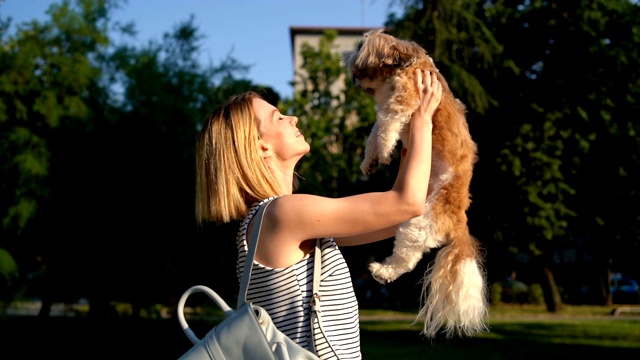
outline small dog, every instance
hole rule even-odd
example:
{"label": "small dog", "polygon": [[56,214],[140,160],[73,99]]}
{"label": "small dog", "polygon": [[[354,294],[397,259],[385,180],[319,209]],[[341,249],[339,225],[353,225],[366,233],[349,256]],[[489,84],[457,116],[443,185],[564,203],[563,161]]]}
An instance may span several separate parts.
{"label": "small dog", "polygon": [[442,85],[442,98],[433,118],[432,166],[424,215],[402,223],[395,236],[393,252],[383,263],[373,262],[368,266],[377,282],[385,284],[414,269],[423,254],[440,247],[435,259],[425,275],[418,318],[424,320],[423,334],[433,338],[444,325],[445,336],[472,336],[487,329],[483,321],[487,313],[486,282],[481,266],[482,259],[477,241],[468,231],[466,211],[471,204],[469,190],[473,167],[477,159],[477,147],[470,134],[465,116],[466,108],[453,94],[426,51],[415,42],[395,38],[379,29],[366,32],[355,50],[344,52],[343,61],[355,84],[375,97],[377,105],[377,118],[365,146],[365,157],[360,167],[364,175],[368,174],[379,164],[389,164],[398,141],[406,142],[408,130],[407,124],[419,103],[419,94],[414,83],[415,69],[427,70],[435,74]]}

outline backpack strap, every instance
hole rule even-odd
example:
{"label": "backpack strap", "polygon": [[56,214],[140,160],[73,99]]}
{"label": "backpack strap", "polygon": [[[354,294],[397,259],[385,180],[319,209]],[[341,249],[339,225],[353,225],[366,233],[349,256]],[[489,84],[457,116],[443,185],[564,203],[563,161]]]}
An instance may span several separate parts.
{"label": "backpack strap", "polygon": [[317,322],[320,332],[326,343],[330,348],[336,357],[338,359],[338,354],[331,344],[324,330],[321,318],[321,296],[319,292],[319,288],[321,276],[321,261],[322,255],[321,244],[321,240],[319,237],[316,241],[315,247],[313,279],[312,297],[310,301],[310,318],[311,336],[312,338],[310,342],[311,351],[317,354],[315,343],[315,323]]}
{"label": "backpack strap", "polygon": [[260,205],[258,210],[254,216],[254,220],[251,235],[244,266],[243,275],[240,283],[240,287],[238,295],[238,300],[237,309],[238,309],[247,303],[246,297],[247,295],[248,287],[252,270],[253,262],[259,239],[261,228],[261,224],[265,210],[271,202],[273,200],[271,200]]}

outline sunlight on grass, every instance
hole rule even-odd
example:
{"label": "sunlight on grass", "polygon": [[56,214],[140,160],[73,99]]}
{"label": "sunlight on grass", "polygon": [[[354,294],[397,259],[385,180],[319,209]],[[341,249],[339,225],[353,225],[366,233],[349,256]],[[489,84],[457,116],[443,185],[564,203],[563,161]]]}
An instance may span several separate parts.
{"label": "sunlight on grass", "polygon": [[557,344],[573,344],[640,348],[640,324],[639,320],[599,319],[545,320],[533,320],[528,319],[520,321],[505,321],[495,320],[490,323],[490,334],[499,334],[505,337],[516,338],[535,339],[536,342],[547,342]]}
{"label": "sunlight on grass", "polygon": [[431,340],[420,335],[423,323],[413,324],[415,313],[383,310],[362,310],[361,315],[362,349],[364,358],[370,359],[418,359],[443,357],[448,360],[463,359],[543,359],[547,360],[565,358],[568,352],[577,357],[635,358],[640,350],[640,316],[617,317],[611,315],[613,307],[591,306],[568,306],[559,313],[550,313],[542,306],[501,306],[496,308],[492,307],[487,322],[490,331],[470,338],[456,338],[446,339],[443,335]]}

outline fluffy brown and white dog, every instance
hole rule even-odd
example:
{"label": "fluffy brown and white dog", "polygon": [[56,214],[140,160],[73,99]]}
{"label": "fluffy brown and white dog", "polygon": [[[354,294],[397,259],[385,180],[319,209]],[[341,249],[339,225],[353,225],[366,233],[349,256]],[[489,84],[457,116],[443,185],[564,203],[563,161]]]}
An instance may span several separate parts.
{"label": "fluffy brown and white dog", "polygon": [[424,215],[402,223],[395,236],[393,253],[381,263],[373,262],[368,266],[377,282],[385,284],[414,269],[425,253],[441,247],[425,275],[421,299],[421,307],[416,321],[424,321],[422,334],[434,338],[442,329],[448,338],[454,335],[471,336],[486,330],[484,319],[487,313],[486,286],[479,245],[468,229],[466,211],[471,204],[469,189],[473,167],[477,159],[477,147],[470,134],[465,116],[466,108],[452,93],[447,83],[426,51],[415,42],[396,38],[379,29],[366,32],[355,50],[345,52],[343,60],[356,85],[374,96],[377,104],[377,118],[366,144],[364,160],[360,168],[366,175],[379,164],[389,164],[398,141],[406,142],[410,117],[419,104],[419,95],[414,83],[415,69],[427,70],[435,74],[442,85],[442,99],[433,117],[432,144],[432,166]]}

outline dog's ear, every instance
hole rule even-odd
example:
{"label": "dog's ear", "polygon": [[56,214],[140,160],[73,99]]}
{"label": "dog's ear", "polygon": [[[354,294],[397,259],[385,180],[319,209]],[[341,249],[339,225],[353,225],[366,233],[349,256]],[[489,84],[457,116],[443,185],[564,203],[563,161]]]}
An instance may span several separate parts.
{"label": "dog's ear", "polygon": [[355,62],[358,55],[358,51],[345,51],[343,52],[342,61],[343,63],[348,72],[350,73],[352,82],[357,85],[356,73],[355,66]]}
{"label": "dog's ear", "polygon": [[353,68],[361,70],[371,74],[377,73],[378,69],[386,67],[394,60],[389,57],[388,51],[393,39],[390,35],[384,34],[381,29],[367,31],[357,46],[357,52],[353,59]]}
{"label": "dog's ear", "polygon": [[355,61],[355,68],[372,69],[379,69],[388,76],[393,69],[409,66],[418,58],[426,56],[426,52],[415,42],[399,39],[391,35],[384,33],[382,29],[369,30],[364,36],[358,47],[358,57]]}
{"label": "dog's ear", "polygon": [[354,60],[357,55],[357,51],[350,50],[348,51],[344,51],[342,55],[342,62],[347,69],[351,72],[353,71],[353,66]]}
{"label": "dog's ear", "polygon": [[425,50],[419,45],[415,41],[410,41],[397,39],[391,46],[389,50],[390,57],[393,62],[392,66],[399,67],[404,67],[409,66],[415,62],[419,58],[424,58],[428,56]]}

